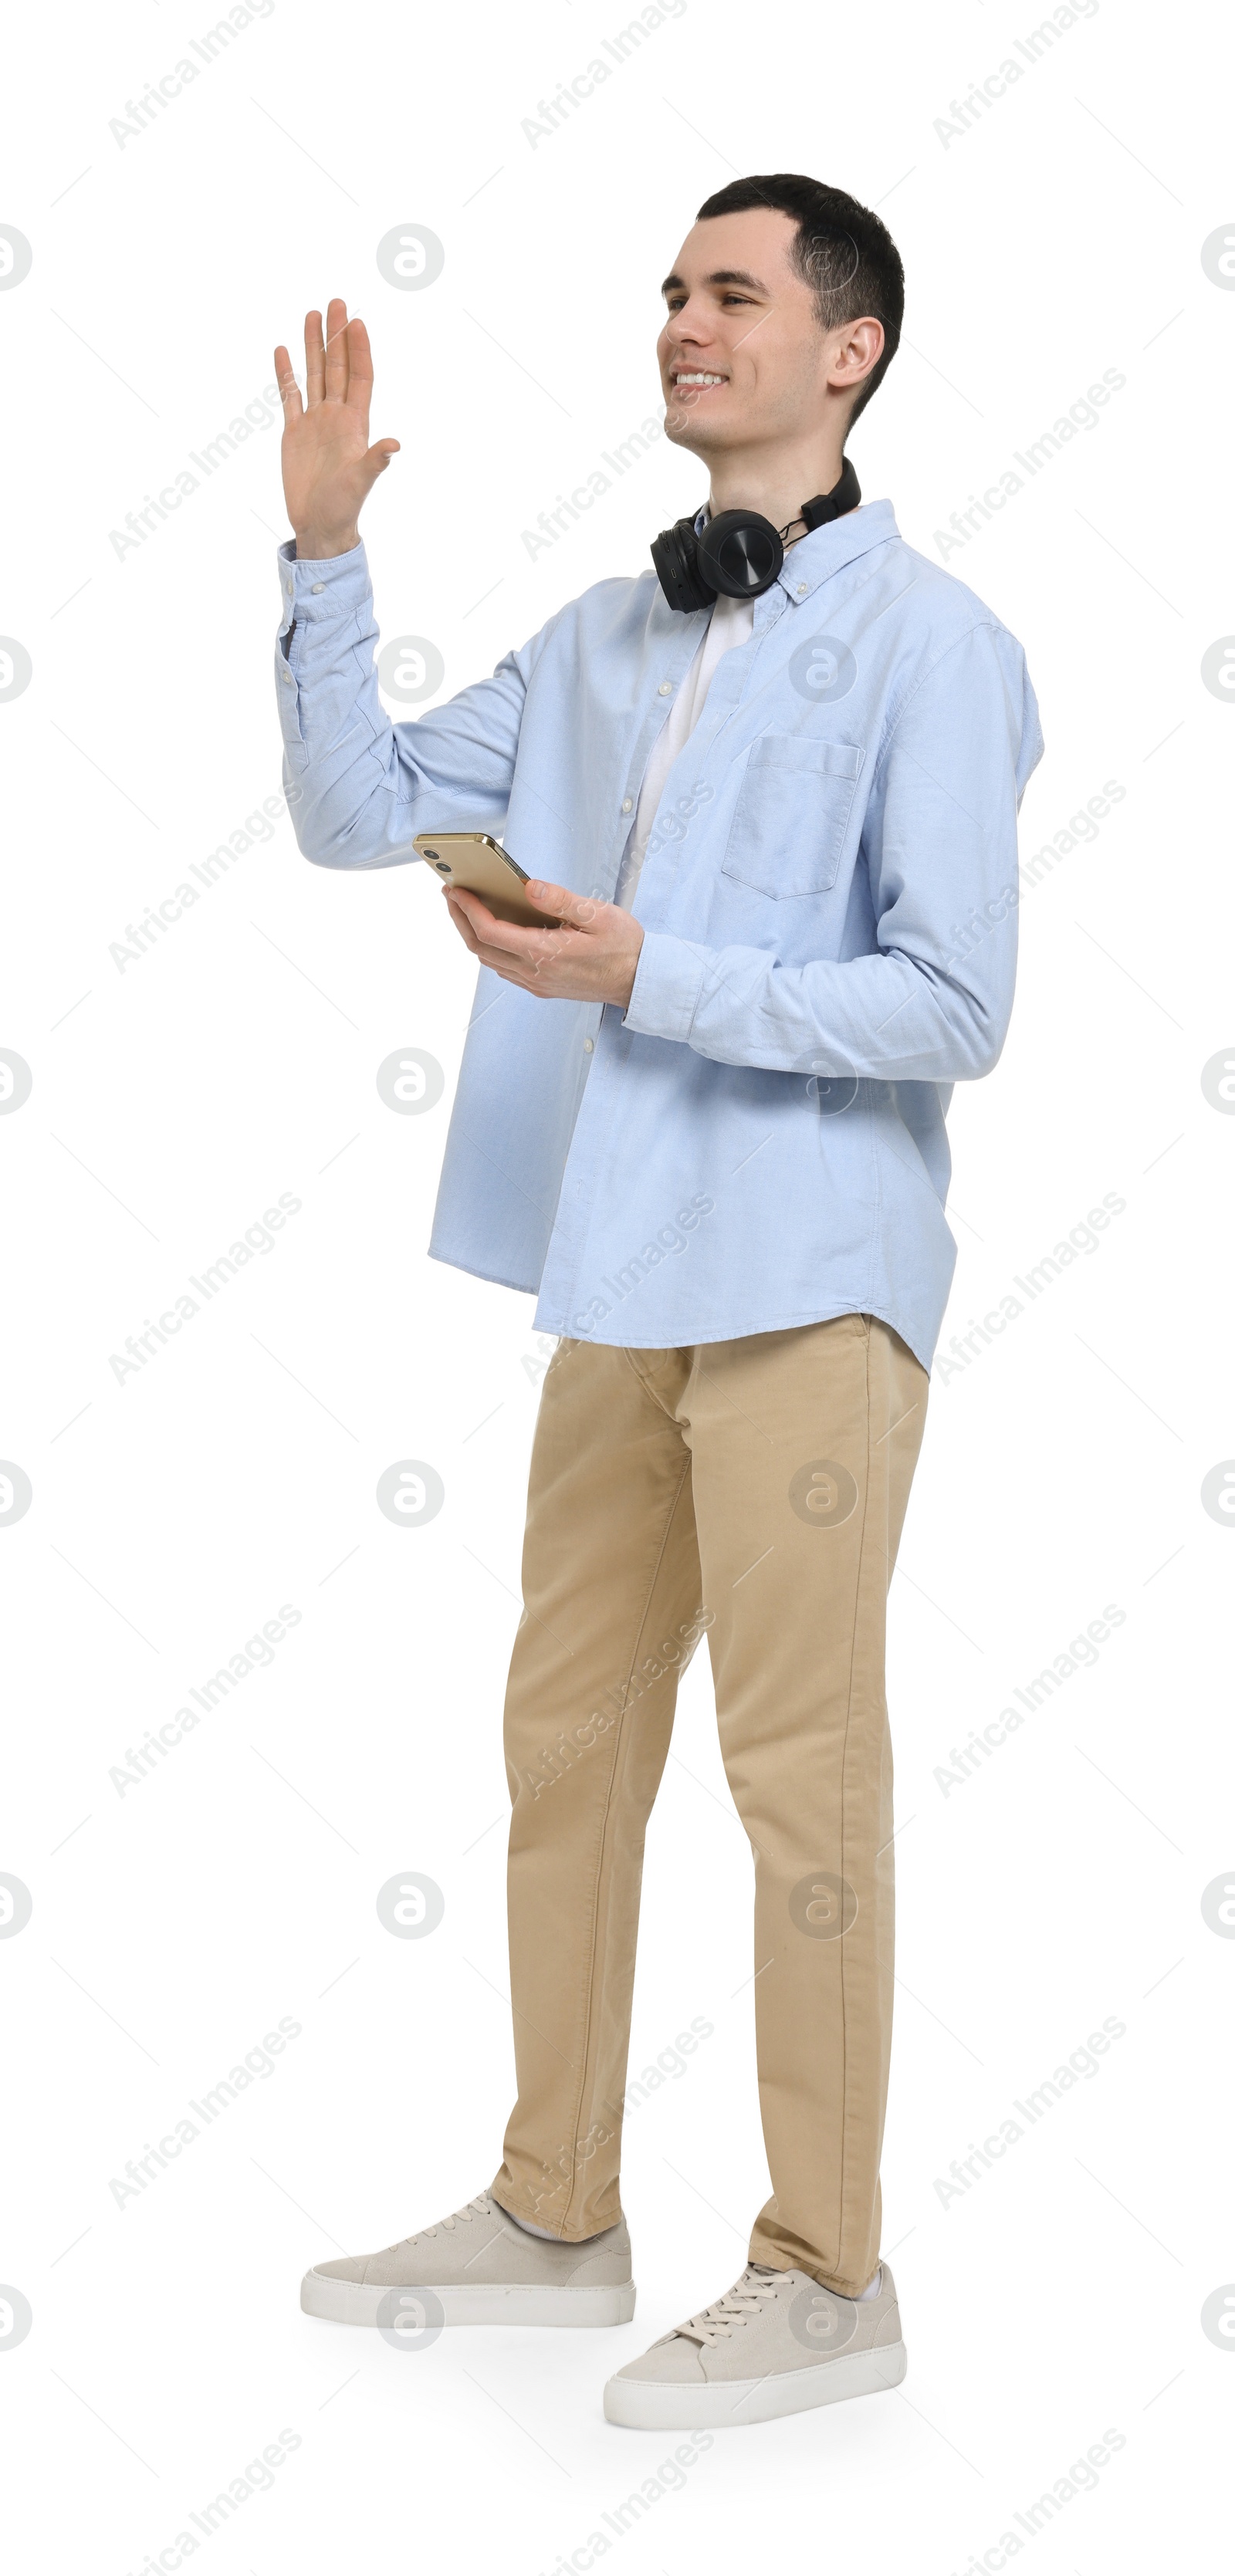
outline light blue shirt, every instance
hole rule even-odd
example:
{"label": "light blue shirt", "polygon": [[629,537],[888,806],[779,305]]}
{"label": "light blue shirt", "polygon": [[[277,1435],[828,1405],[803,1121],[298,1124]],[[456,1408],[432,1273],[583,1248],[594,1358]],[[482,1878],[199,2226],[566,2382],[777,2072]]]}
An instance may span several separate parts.
{"label": "light blue shirt", "polygon": [[[673,1347],[795,1327],[853,1310],[883,1318],[929,1369],[956,1260],[944,1210],[951,1165],[944,1121],[953,1083],[988,1073],[1004,1043],[1015,981],[1018,803],[1044,746],[1021,646],[966,586],[903,543],[888,501],[873,502],[792,545],[779,580],[755,604],[753,636],[717,664],[699,723],[668,773],[633,906],[645,933],[629,1007],[540,1000],[481,969],[450,1124],[429,1250],[434,1257],[538,1296],[535,1324],[547,1333],[639,1347]],[[303,855],[332,868],[378,868],[414,859],[414,834],[453,827],[494,831],[530,874],[611,900],[650,750],[700,642],[709,612],[671,613],[653,572],[598,582],[477,683],[417,720],[390,723],[372,663],[377,631],[364,547],[333,560],[297,562],[293,542],[279,549],[284,608],[276,665],[289,804]],[[454,935],[425,890],[425,937]]]}

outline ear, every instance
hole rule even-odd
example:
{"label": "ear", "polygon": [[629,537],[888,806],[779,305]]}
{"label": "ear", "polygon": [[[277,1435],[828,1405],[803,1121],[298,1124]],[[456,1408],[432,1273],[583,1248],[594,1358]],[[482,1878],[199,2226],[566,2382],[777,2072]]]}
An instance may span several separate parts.
{"label": "ear", "polygon": [[828,375],[829,382],[842,389],[853,389],[870,374],[882,355],[885,344],[884,326],[875,316],[859,317],[842,326],[837,335],[838,344]]}

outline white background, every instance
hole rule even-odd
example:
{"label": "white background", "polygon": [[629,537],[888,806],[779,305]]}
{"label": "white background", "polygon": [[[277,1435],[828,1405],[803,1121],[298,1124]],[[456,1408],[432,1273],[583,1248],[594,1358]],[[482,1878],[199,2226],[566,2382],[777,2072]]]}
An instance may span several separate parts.
{"label": "white background", "polygon": [[[705,1657],[693,1666],[649,1842],[632,2076],[701,2016],[714,2034],[629,2120],[624,2186],[641,2296],[635,2324],[608,2334],[461,2332],[414,2356],[298,2313],[305,2265],[423,2226],[490,2180],[510,2099],[499,1724],[540,1360],[530,1301],[427,1263],[424,1250],[473,972],[415,869],[350,882],[301,862],[287,820],[123,972],[109,948],[280,784],[273,685],[279,429],[258,432],[134,552],[108,537],[271,381],[271,346],[335,291],[370,321],[378,371],[374,431],[404,441],[365,518],[382,632],[436,641],[449,695],[595,578],[642,568],[652,534],[703,495],[700,468],[662,443],[534,562],[520,535],[657,406],[658,284],[704,195],[744,170],[804,169],[881,207],[909,274],[905,346],[852,444],[862,482],[920,549],[1110,368],[1127,386],[950,564],[1024,641],[1048,744],[1021,815],[1029,854],[1113,778],[1124,801],[1025,897],[1020,1000],[999,1070],[953,1105],[958,1275],[942,1348],[1111,1192],[1124,1212],[991,1348],[936,1387],[891,1607],[901,1979],[884,2200],[912,2367],[897,2394],[726,2436],[608,2552],[629,2574],[715,2563],[966,2570],[1111,2427],[1124,2447],[1025,2549],[1044,2571],[1156,2564],[1206,2505],[1235,2355],[1201,2330],[1202,2302],[1235,2276],[1221,2047],[1235,1948],[1205,1926],[1200,1895],[1234,1860],[1215,1606],[1235,1540],[1200,1504],[1201,1478],[1235,1449],[1220,1222],[1235,1126],[1202,1095],[1201,1067],[1232,1043],[1224,758],[1235,716],[1201,681],[1201,655],[1235,625],[1224,521],[1235,298],[1205,276],[1201,244],[1235,215],[1221,158],[1231,84],[1213,17],[1104,2],[958,138],[934,126],[1040,19],[1004,0],[848,11],[694,1],[535,149],[520,127],[627,19],[598,0],[444,11],[279,4],[122,150],[108,124],[214,20],[177,0],[14,21],[3,220],[33,244],[30,276],[0,298],[8,462],[0,627],[32,656],[31,685],[0,707],[8,849],[0,1041],[33,1069],[26,1106],[0,1119],[6,1251],[1,1451],[31,1478],[32,1507],[1,1534],[9,1780],[0,1863],[33,1893],[29,1927],[3,1943],[6,2173],[0,2275],[31,2303],[31,2332],[0,2355],[16,2564],[136,2575],[287,2426],[300,2448],[202,2550],[215,2571],[558,2567],[675,2447],[602,2422],[603,2377],[734,2278],[766,2180],[753,2080],[749,1856],[718,1761]],[[108,1774],[286,1602],[302,1615],[274,1658],[122,1797]],[[303,1202],[275,1243],[123,1384],[108,1361],[284,1192]],[[1101,1654],[958,1787],[934,1774],[1110,1602],[1126,1617]],[[108,2186],[284,2016],[302,2026],[277,2063],[133,2199]],[[944,2203],[935,2183],[1110,2016],[1125,2034],[992,2170]],[[406,1456],[436,1465],[447,1501],[428,1527],[397,1529],[375,1507],[378,1474]],[[377,274],[375,244],[402,222],[437,232],[446,266],[432,289],[401,293]],[[407,1868],[439,1883],[446,1917],[424,1941],[384,1932],[375,1892]],[[386,1108],[375,1069],[407,1045],[439,1058],[447,1097],[424,1117]]]}

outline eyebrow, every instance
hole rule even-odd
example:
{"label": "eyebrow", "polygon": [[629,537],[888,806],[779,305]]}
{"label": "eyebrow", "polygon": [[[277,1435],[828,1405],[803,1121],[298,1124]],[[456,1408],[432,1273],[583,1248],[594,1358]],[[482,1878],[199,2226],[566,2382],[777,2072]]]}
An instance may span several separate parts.
{"label": "eyebrow", "polygon": [[[736,270],[723,270],[710,273],[702,282],[712,287],[735,286],[751,289],[757,293],[766,295],[769,291],[763,282],[748,272]],[[678,289],[684,289],[685,281],[675,273],[671,273],[663,282],[661,290],[662,297]]]}

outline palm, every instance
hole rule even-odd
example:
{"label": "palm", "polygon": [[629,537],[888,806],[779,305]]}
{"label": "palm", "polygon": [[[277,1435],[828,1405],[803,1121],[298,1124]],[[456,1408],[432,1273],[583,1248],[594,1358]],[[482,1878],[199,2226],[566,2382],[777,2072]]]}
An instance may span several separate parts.
{"label": "palm", "polygon": [[305,323],[305,395],[302,401],[287,348],[281,344],[275,351],[276,376],[284,402],[285,427],[282,445],[282,468],[288,515],[302,554],[344,552],[357,542],[356,523],[361,506],[400,443],[390,438],[369,445],[369,413],[373,382],[373,368],[367,331],[361,320],[348,321],[344,302],[333,298],[328,307],[324,337],[320,312],[310,312]]}

